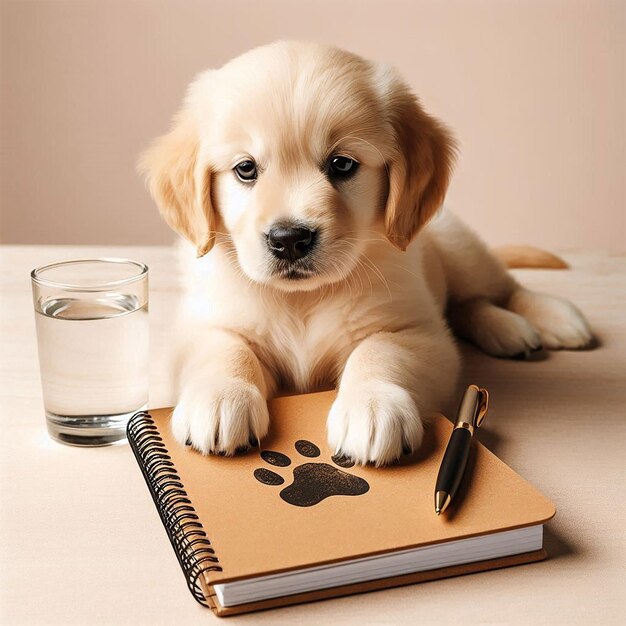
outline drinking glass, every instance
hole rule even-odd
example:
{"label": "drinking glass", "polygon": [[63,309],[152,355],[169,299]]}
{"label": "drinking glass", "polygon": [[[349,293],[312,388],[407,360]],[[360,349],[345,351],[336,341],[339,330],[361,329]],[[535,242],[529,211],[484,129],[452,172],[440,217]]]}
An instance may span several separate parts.
{"label": "drinking glass", "polygon": [[125,440],[125,430],[128,419],[136,412],[147,407],[149,370],[148,287],[148,267],[142,263],[124,259],[104,258],[65,261],[36,268],[31,273],[43,398],[48,431],[52,438],[64,443],[83,446],[100,446]]}

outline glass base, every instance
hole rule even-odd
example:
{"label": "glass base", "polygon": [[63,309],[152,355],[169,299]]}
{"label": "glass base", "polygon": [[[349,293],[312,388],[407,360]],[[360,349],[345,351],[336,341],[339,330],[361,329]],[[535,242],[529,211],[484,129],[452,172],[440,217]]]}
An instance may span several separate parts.
{"label": "glass base", "polygon": [[53,439],[63,444],[84,447],[91,447],[112,445],[126,442],[126,427],[129,420],[136,412],[147,409],[143,406],[127,413],[107,415],[65,416],[56,414],[46,411],[47,431]]}

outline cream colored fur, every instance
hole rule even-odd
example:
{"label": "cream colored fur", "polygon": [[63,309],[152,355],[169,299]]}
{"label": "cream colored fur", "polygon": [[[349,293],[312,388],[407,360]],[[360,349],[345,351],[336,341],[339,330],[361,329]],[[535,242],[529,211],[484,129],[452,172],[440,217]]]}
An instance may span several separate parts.
{"label": "cream colored fur", "polygon": [[[328,416],[328,438],[333,447],[361,462],[388,463],[421,444],[424,418],[441,407],[454,388],[459,368],[458,352],[444,316],[447,310],[454,330],[494,356],[523,356],[539,348],[580,348],[592,339],[584,318],[570,302],[524,290],[469,229],[448,211],[440,211],[452,166],[454,143],[447,129],[424,111],[394,71],[340,50],[313,44],[281,42],[248,52],[218,70],[204,73],[193,83],[171,132],[158,140],[143,158],[142,167],[165,220],[189,242],[183,253],[186,288],[175,341],[179,396],[171,424],[176,438],[204,452],[231,453],[268,433],[267,399],[280,390],[310,391],[338,384],[338,396]],[[274,221],[287,218],[305,221],[319,229],[319,241],[311,256],[315,270],[309,277],[295,281],[275,274],[264,236]],[[361,164],[356,175],[347,183],[331,184],[322,166],[334,153],[351,157]],[[244,158],[254,158],[260,175],[253,185],[240,183],[231,170]]]}

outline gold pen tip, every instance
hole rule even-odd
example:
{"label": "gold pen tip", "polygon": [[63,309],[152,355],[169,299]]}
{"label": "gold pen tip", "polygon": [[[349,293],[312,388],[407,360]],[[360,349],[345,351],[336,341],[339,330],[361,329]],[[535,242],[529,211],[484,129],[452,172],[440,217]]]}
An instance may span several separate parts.
{"label": "gold pen tip", "polygon": [[435,511],[438,515],[445,511],[451,500],[450,496],[447,492],[443,491],[437,491],[435,497]]}

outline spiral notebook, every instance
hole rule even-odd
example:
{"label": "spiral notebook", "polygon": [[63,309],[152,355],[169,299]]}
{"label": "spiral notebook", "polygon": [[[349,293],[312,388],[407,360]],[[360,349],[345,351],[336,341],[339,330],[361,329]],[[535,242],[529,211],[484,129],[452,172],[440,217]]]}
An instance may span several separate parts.
{"label": "spiral notebook", "polygon": [[453,425],[441,416],[429,425],[422,450],[394,466],[383,468],[354,466],[349,459],[335,456],[326,444],[325,423],[335,392],[276,398],[270,402],[271,431],[258,448],[234,457],[205,456],[174,441],[169,429],[170,408],[137,413],[128,424],[128,438],[194,598],[223,616],[530,562],[543,559],[543,524],[556,513],[553,504],[480,444],[475,445],[460,493],[443,516],[434,515],[433,492],[437,471]]}

